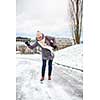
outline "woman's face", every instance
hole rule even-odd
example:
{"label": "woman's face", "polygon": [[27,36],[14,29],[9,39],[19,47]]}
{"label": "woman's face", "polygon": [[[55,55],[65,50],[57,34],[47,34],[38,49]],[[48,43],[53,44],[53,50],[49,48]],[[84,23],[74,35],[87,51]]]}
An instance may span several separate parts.
{"label": "woman's face", "polygon": [[38,32],[37,31],[37,36],[36,37],[38,41],[42,40],[42,33]]}

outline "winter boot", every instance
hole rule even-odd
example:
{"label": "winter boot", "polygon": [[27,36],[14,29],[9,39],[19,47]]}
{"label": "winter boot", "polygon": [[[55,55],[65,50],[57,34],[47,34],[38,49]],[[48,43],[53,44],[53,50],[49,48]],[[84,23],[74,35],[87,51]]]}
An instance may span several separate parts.
{"label": "winter boot", "polygon": [[51,76],[48,76],[48,80],[51,80]]}
{"label": "winter boot", "polygon": [[40,81],[43,81],[44,79],[44,77],[41,77]]}

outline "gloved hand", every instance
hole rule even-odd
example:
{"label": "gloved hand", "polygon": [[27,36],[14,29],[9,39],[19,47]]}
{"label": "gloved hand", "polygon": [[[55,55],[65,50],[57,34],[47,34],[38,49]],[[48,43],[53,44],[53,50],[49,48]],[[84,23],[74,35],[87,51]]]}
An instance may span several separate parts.
{"label": "gloved hand", "polygon": [[24,43],[28,46],[30,46],[30,45],[29,41],[27,41]]}
{"label": "gloved hand", "polygon": [[58,49],[57,45],[54,45],[53,47],[54,49]]}
{"label": "gloved hand", "polygon": [[53,47],[54,51],[56,49],[58,49],[57,45],[55,45],[52,43],[50,43],[50,46]]}

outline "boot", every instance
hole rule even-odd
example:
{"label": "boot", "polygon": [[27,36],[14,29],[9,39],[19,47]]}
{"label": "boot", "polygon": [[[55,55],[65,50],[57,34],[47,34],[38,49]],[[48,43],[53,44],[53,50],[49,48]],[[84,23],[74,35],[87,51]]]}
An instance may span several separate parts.
{"label": "boot", "polygon": [[43,81],[44,79],[44,77],[41,77],[40,81]]}
{"label": "boot", "polygon": [[48,76],[48,80],[51,80],[51,76]]}

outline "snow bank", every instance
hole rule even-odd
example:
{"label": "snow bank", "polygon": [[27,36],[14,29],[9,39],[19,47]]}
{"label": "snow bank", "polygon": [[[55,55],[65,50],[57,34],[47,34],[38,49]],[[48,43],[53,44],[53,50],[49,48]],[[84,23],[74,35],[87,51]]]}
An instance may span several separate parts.
{"label": "snow bank", "polygon": [[82,69],[83,71],[83,46],[81,43],[80,45],[76,45],[69,47],[66,48],[55,52],[55,57],[54,61],[55,63],[63,65],[72,67],[73,68]]}
{"label": "snow bank", "polygon": [[21,46],[22,45],[26,46],[24,42],[16,42],[16,45]]}

